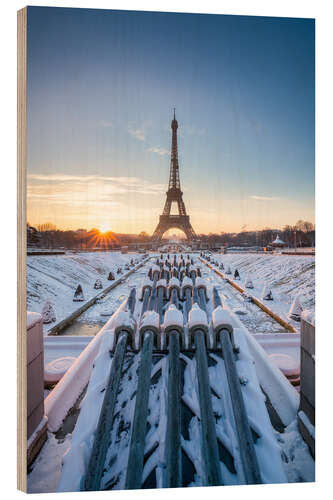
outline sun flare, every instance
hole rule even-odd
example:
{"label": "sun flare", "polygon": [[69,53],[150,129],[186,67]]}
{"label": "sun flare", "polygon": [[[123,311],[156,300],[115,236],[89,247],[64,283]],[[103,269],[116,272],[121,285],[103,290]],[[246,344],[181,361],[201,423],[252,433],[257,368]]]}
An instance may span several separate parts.
{"label": "sun flare", "polygon": [[110,227],[107,224],[103,224],[99,226],[98,229],[99,229],[101,233],[105,233],[109,231],[110,231]]}

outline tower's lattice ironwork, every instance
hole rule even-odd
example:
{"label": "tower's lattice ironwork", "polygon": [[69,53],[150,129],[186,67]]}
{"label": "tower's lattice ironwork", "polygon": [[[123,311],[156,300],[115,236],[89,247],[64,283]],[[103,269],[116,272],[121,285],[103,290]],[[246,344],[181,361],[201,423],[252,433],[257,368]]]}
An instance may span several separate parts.
{"label": "tower's lattice ironwork", "polygon": [[[173,228],[177,228],[181,230],[185,233],[188,240],[193,240],[196,236],[190,222],[189,215],[186,214],[186,210],[183,198],[183,193],[180,186],[178,154],[177,135],[178,123],[175,116],[175,109],[174,111],[174,116],[171,123],[172,135],[170,173],[168,189],[166,193],[167,197],[162,215],[151,239],[154,241],[159,241],[167,230]],[[171,215],[171,207],[173,202],[177,203],[178,209],[178,214],[174,215]]]}

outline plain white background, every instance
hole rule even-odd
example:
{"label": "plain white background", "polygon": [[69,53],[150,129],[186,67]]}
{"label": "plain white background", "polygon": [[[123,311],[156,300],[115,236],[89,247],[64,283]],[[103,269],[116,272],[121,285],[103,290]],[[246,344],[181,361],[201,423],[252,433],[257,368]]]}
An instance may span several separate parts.
{"label": "plain white background", "polygon": [[[287,499],[296,497],[309,498],[332,498],[333,486],[332,455],[333,451],[333,409],[332,400],[333,338],[332,315],[333,311],[332,270],[333,246],[332,242],[333,194],[333,163],[332,159],[333,137],[333,108],[332,103],[333,81],[332,74],[333,28],[332,19],[333,15],[332,2],[326,0],[232,1],[207,1],[203,2],[178,0],[136,1],[48,1],[43,2],[33,2],[33,5],[100,8],[112,8],[134,10],[153,10],[292,17],[310,17],[316,19],[316,214],[317,242],[317,303],[316,314],[317,336],[317,378],[317,421],[316,430],[317,452],[317,484],[272,485],[251,487],[205,488],[132,492],[85,493],[84,498],[112,496],[112,498],[168,498],[201,498],[203,497],[237,499],[243,497],[270,500],[283,497]],[[0,214],[1,230],[0,291],[1,295],[0,350],[1,377],[0,404],[1,425],[0,429],[1,491],[3,498],[15,498],[24,494],[16,491],[16,11],[25,6],[24,2],[14,0],[2,5],[0,20],[1,24],[0,35],[1,39],[0,114],[1,138],[0,160],[1,210]],[[69,499],[83,499],[83,493],[71,493]],[[41,500],[47,495],[38,495]]]}

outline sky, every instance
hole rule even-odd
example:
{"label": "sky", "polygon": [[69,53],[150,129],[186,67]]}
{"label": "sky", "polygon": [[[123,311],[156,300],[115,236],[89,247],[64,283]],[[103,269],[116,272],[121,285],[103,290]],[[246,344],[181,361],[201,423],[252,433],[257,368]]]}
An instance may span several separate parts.
{"label": "sky", "polygon": [[96,228],[122,233],[154,232],[165,202],[170,166],[171,129],[172,109],[176,107],[181,188],[186,208],[195,232],[202,233],[281,228],[300,219],[314,222],[315,40],[314,20],[281,18],[36,7],[28,7],[27,138],[28,168],[27,213],[31,225],[51,222],[61,229]]}

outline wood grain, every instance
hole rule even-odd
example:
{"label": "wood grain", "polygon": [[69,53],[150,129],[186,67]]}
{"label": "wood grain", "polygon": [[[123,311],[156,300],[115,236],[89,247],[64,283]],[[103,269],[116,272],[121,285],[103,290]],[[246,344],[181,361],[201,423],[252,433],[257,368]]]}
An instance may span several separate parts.
{"label": "wood grain", "polygon": [[23,8],[17,12],[17,228],[18,232],[17,257],[17,386],[17,488],[23,491],[27,492],[27,402],[26,349],[26,160],[27,156],[26,133],[26,112],[27,108],[26,97],[27,51],[27,8]]}

